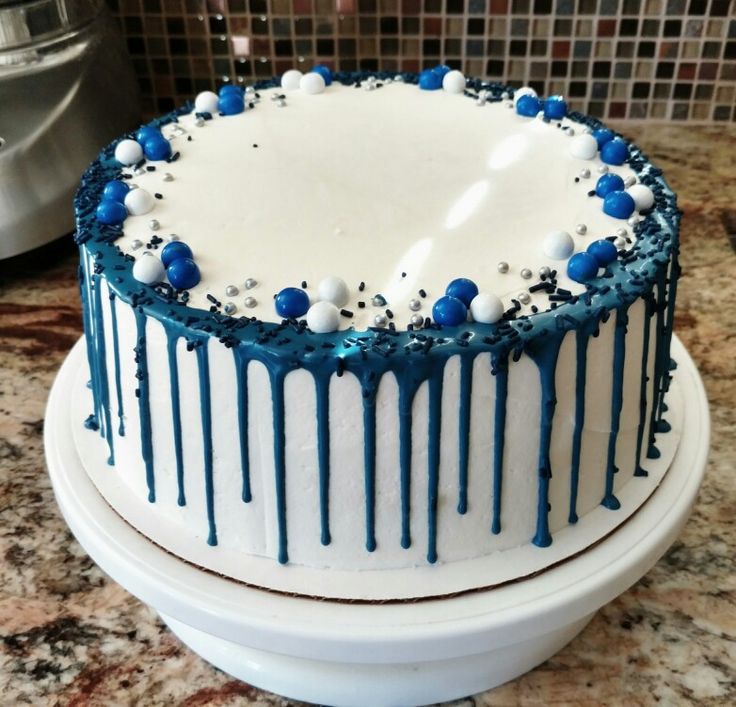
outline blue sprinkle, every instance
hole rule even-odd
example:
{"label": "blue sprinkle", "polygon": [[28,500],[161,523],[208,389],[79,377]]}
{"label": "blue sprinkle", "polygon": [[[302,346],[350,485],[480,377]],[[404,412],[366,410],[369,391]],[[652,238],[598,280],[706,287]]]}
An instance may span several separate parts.
{"label": "blue sprinkle", "polygon": [[615,135],[610,129],[604,128],[599,128],[601,129],[594,130],[592,134],[596,140],[598,144],[599,151],[605,144],[614,139]]}
{"label": "blue sprinkle", "polygon": [[598,269],[598,263],[594,256],[588,253],[577,253],[570,258],[567,265],[567,274],[570,279],[580,283],[586,283],[596,276]]}
{"label": "blue sprinkle", "polygon": [[146,142],[146,141],[152,138],[158,138],[162,137],[160,130],[158,128],[151,126],[143,126],[137,130],[135,139],[142,147]]}
{"label": "blue sprinkle", "polygon": [[145,156],[149,159],[154,160],[166,160],[171,156],[172,152],[171,143],[161,135],[147,139],[143,146]]}
{"label": "blue sprinkle", "polygon": [[543,108],[542,102],[538,97],[530,95],[523,95],[518,100],[516,104],[516,110],[517,114],[527,117],[535,117]]}
{"label": "blue sprinkle", "polygon": [[445,294],[458,299],[468,308],[473,299],[479,292],[478,287],[472,280],[465,278],[458,278],[450,282],[446,289]]}
{"label": "blue sprinkle", "polygon": [[561,95],[554,95],[547,98],[544,102],[544,114],[547,119],[558,120],[563,118],[567,115],[568,107],[566,102]]}
{"label": "blue sprinkle", "polygon": [[459,299],[449,295],[445,295],[437,300],[434,305],[432,311],[433,318],[438,324],[450,326],[456,326],[466,321],[467,317],[467,306]]}
{"label": "blue sprinkle", "polygon": [[615,191],[624,191],[624,180],[618,175],[612,173],[608,173],[601,176],[596,183],[595,192],[599,197],[603,198],[608,194]]}
{"label": "blue sprinkle", "polygon": [[282,317],[287,318],[294,318],[302,316],[306,313],[309,308],[309,296],[304,290],[294,287],[289,287],[281,290],[277,295],[275,301],[276,312]]}
{"label": "blue sprinkle", "polygon": [[198,267],[194,261],[190,258],[176,258],[167,268],[167,276],[171,285],[175,288],[181,290],[187,290],[198,284],[200,280],[200,272]]}
{"label": "blue sprinkle", "polygon": [[312,70],[312,72],[319,73],[323,78],[326,86],[330,86],[333,80],[333,74],[331,70],[325,65],[320,64],[315,66]]}
{"label": "blue sprinkle", "polygon": [[117,225],[122,223],[127,216],[127,211],[123,203],[109,199],[104,199],[98,206],[96,212],[97,220],[101,223],[107,225]]}
{"label": "blue sprinkle", "polygon": [[225,115],[235,115],[244,112],[245,108],[245,103],[243,97],[232,93],[228,93],[221,97],[218,102],[218,110]]}
{"label": "blue sprinkle", "polygon": [[608,164],[615,165],[621,165],[628,158],[629,154],[628,147],[624,141],[618,137],[605,143],[601,149],[600,154],[602,161]]}
{"label": "blue sprinkle", "polygon": [[428,69],[421,72],[419,79],[419,88],[425,90],[439,90],[442,86],[442,76],[438,73],[430,69]]}
{"label": "blue sprinkle", "polygon": [[103,190],[103,199],[115,201],[123,203],[126,196],[130,189],[130,187],[124,182],[120,180],[112,180],[107,182]]}
{"label": "blue sprinkle", "polygon": [[186,243],[179,241],[175,241],[167,244],[161,251],[161,260],[165,268],[168,268],[176,259],[183,258],[193,259],[193,254],[191,249]]}
{"label": "blue sprinkle", "polygon": [[633,197],[625,191],[615,191],[610,193],[604,198],[603,207],[603,211],[608,215],[621,219],[627,219],[635,212],[635,203]]}
{"label": "blue sprinkle", "polygon": [[604,239],[593,241],[587,248],[587,252],[594,257],[600,267],[604,267],[616,260],[618,255],[616,247],[611,241]]}

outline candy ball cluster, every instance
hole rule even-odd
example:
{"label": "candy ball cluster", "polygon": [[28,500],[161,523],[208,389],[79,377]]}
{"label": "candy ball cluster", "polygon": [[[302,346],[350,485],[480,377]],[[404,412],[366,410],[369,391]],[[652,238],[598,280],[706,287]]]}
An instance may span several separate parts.
{"label": "candy ball cluster", "polygon": [[503,305],[499,297],[491,293],[480,292],[476,283],[467,278],[457,278],[449,283],[443,296],[436,301],[432,309],[433,319],[439,324],[449,326],[456,326],[466,321],[468,317],[468,311],[476,322],[489,324],[497,322],[502,318],[504,311]]}

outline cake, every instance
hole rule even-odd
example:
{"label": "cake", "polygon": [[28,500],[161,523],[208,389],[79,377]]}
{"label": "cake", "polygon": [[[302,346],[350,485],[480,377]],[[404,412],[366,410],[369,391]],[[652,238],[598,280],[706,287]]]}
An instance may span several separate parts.
{"label": "cake", "polygon": [[[104,450],[109,466],[89,464],[89,475],[113,509],[150,540],[190,563],[256,586],[310,595],[352,598],[408,598],[489,586],[489,575],[507,581],[558,562],[558,537],[579,553],[642,505],[648,467],[659,454],[656,437],[668,431],[665,409],[676,286],[679,214],[674,193],[640,150],[593,119],[570,111],[564,99],[475,80],[442,66],[419,74],[337,73],[321,67],[244,88],[228,84],[108,145],[85,174],[75,202],[92,413],[79,428],[79,446]],[[431,584],[439,576],[455,577],[438,591]]]}

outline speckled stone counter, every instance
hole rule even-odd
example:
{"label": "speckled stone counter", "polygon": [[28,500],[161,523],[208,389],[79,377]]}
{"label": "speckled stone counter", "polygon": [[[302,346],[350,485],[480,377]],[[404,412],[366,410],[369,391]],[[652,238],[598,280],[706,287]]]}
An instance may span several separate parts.
{"label": "speckled stone counter", "polygon": [[[678,541],[648,574],[621,597],[599,611],[585,631],[556,656],[523,677],[487,693],[459,701],[454,705],[573,704],[577,705],[736,704],[736,271],[736,256],[728,237],[736,238],[736,126],[705,127],[620,125],[664,170],[685,211],[682,236],[683,276],[679,287],[676,331],[699,366],[710,401],[713,429],[709,468],[694,513]],[[287,705],[295,703],[259,691],[214,669],[178,642],[150,610],[109,579],[90,560],[70,534],[56,506],[44,465],[42,437],[45,401],[55,373],[82,330],[75,275],[76,254],[69,238],[42,251],[0,263],[0,680],[0,705]]]}

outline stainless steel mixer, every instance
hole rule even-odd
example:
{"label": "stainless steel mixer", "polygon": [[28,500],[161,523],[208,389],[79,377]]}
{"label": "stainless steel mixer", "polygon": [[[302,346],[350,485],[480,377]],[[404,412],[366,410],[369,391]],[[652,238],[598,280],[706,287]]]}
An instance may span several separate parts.
{"label": "stainless steel mixer", "polygon": [[136,124],[140,113],[136,85],[129,59],[101,0],[0,0],[0,260],[32,249],[73,230],[73,196],[84,168],[107,142]]}

